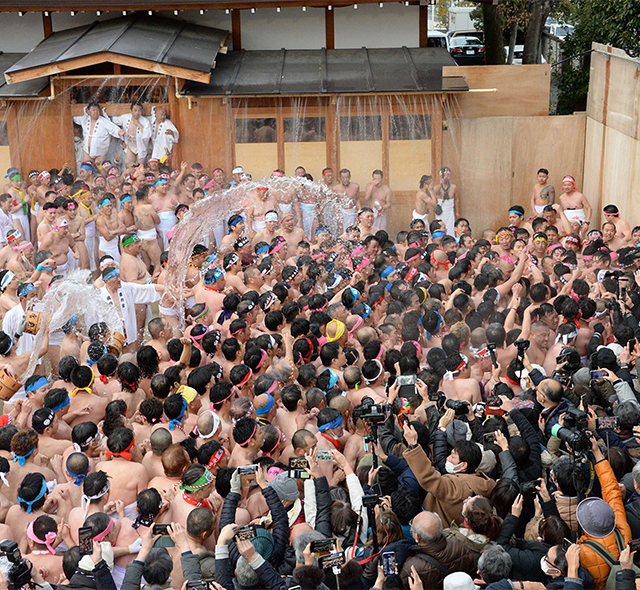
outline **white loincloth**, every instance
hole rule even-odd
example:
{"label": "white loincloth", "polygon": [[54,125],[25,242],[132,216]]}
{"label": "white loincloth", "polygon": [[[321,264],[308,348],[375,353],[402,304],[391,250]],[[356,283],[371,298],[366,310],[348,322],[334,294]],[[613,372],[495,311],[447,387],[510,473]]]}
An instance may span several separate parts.
{"label": "white loincloth", "polygon": [[252,221],[252,225],[254,232],[258,233],[266,228],[266,222],[263,218],[262,220],[253,219]]}
{"label": "white loincloth", "polygon": [[120,263],[120,253],[118,247],[118,238],[117,236],[108,241],[103,237],[99,235],[99,250],[105,254],[112,256],[116,263]]}
{"label": "white loincloth", "polygon": [[160,222],[157,227],[158,232],[163,239],[164,249],[168,249],[169,242],[166,236],[167,232],[173,227],[177,224],[178,220],[173,211],[163,211],[158,213],[160,220]]}
{"label": "white loincloth", "polygon": [[576,221],[582,222],[586,221],[586,217],[584,209],[564,209],[564,213],[569,222]]}
{"label": "white loincloth", "polygon": [[387,226],[387,214],[385,209],[379,216],[377,216],[374,222],[373,227],[375,227],[379,229],[386,230]]}
{"label": "white loincloth", "polygon": [[307,239],[311,240],[312,236],[312,231],[316,205],[308,203],[300,203],[302,218],[303,228]]}
{"label": "white loincloth", "polygon": [[546,205],[535,205],[535,210],[537,214],[541,215]]}
{"label": "white loincloth", "polygon": [[454,235],[455,216],[454,209],[454,199],[448,199],[444,200],[442,199],[438,199],[438,204],[442,209],[442,214],[436,217],[441,220],[446,226],[446,231],[447,235]]}
{"label": "white loincloth", "polygon": [[157,233],[156,228],[154,227],[148,230],[137,229],[136,233],[141,240],[148,241],[156,241]]}
{"label": "white loincloth", "polygon": [[285,215],[293,213],[293,204],[291,203],[278,203],[278,207],[280,210],[282,215]]}
{"label": "white loincloth", "polygon": [[178,314],[177,310],[173,308],[165,307],[161,305],[158,305],[158,309],[160,314],[162,315],[169,316],[177,316]]}
{"label": "white loincloth", "polygon": [[96,225],[95,221],[85,225],[85,245],[88,252],[90,270],[94,272],[97,268],[95,257],[95,247]]}
{"label": "white loincloth", "polygon": [[420,214],[414,209],[412,213],[412,220],[417,220],[415,219],[421,220],[426,224],[428,225],[428,213]]}
{"label": "white loincloth", "polygon": [[357,210],[355,206],[351,208],[341,208],[340,210],[342,214],[343,231],[352,226],[355,225]]}

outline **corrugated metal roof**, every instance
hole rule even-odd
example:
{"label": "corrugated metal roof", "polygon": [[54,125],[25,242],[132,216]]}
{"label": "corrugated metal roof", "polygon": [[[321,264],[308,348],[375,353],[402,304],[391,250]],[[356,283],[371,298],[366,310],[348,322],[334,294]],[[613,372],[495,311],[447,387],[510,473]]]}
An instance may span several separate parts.
{"label": "corrugated metal roof", "polygon": [[103,53],[110,53],[204,73],[210,73],[220,49],[228,37],[228,31],[193,24],[180,20],[167,18],[156,15],[151,16],[135,14],[56,32],[36,46],[32,51],[8,69],[6,73],[13,73]]}
{"label": "corrugated metal roof", "polygon": [[381,92],[441,92],[468,91],[468,86],[462,77],[442,78],[442,67],[457,65],[445,48],[408,48],[382,49],[294,50],[266,51],[235,51],[218,57],[209,84],[187,82],[181,91],[185,95],[261,95],[326,94]]}
{"label": "corrugated metal roof", "polygon": [[14,98],[37,97],[47,87],[49,82],[47,77],[39,78],[14,84],[7,84],[3,75],[6,70],[26,55],[23,53],[6,53],[0,52],[0,98]]}

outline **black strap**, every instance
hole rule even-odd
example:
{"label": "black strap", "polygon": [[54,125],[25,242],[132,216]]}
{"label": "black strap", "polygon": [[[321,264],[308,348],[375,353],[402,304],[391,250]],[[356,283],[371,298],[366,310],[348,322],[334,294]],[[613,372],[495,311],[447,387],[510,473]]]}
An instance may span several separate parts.
{"label": "black strap", "polygon": [[594,541],[590,540],[586,540],[582,543],[589,547],[602,557],[607,564],[611,567],[618,564],[618,562],[612,555],[612,554],[598,543]]}
{"label": "black strap", "polygon": [[416,553],[415,556],[427,562],[434,567],[445,577],[449,575],[449,570],[440,562],[431,556],[423,553]]}

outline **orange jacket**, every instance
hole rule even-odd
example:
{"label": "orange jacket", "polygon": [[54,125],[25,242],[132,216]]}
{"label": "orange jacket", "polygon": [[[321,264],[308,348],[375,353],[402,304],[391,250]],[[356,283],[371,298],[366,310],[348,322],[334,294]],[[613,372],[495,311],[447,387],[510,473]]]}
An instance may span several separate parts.
{"label": "orange jacket", "polygon": [[[616,522],[616,526],[622,534],[626,545],[631,539],[631,530],[627,521],[621,490],[609,462],[604,459],[595,464],[595,470],[601,485],[602,499],[610,505],[614,510]],[[604,560],[592,549],[581,543],[586,540],[590,539],[597,542],[610,552],[614,557],[619,558],[619,553],[614,532],[604,538],[595,538],[585,533],[579,540],[582,545],[580,556],[581,565],[587,569],[594,579],[595,590],[601,590],[605,585],[611,569]]]}

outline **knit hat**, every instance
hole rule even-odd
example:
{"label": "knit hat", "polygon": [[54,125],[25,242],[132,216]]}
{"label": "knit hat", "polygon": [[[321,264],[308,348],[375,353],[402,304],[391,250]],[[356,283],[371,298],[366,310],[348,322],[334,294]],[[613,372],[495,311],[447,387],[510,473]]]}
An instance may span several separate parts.
{"label": "knit hat", "polygon": [[456,572],[446,576],[443,581],[443,590],[475,590],[476,588],[472,578],[467,573],[461,572]]}
{"label": "knit hat", "polygon": [[280,500],[289,501],[294,501],[299,498],[299,493],[295,479],[289,477],[288,473],[284,472],[278,475],[275,479],[271,481],[268,485],[275,490]]}
{"label": "knit hat", "polygon": [[256,537],[252,538],[251,541],[257,553],[259,553],[266,561],[270,558],[272,554],[274,546],[274,540],[272,534],[264,528],[256,527]]}
{"label": "knit hat", "polygon": [[572,375],[572,380],[574,385],[588,385],[590,381],[590,371],[588,367],[582,367]]}
{"label": "knit hat", "polygon": [[468,423],[454,419],[446,428],[446,435],[449,446],[455,447],[458,442],[471,440],[472,434]]}
{"label": "knit hat", "polygon": [[604,538],[611,534],[614,530],[616,525],[614,509],[601,498],[589,497],[580,502],[577,507],[576,514],[578,522],[585,532],[589,535],[596,538]]}

